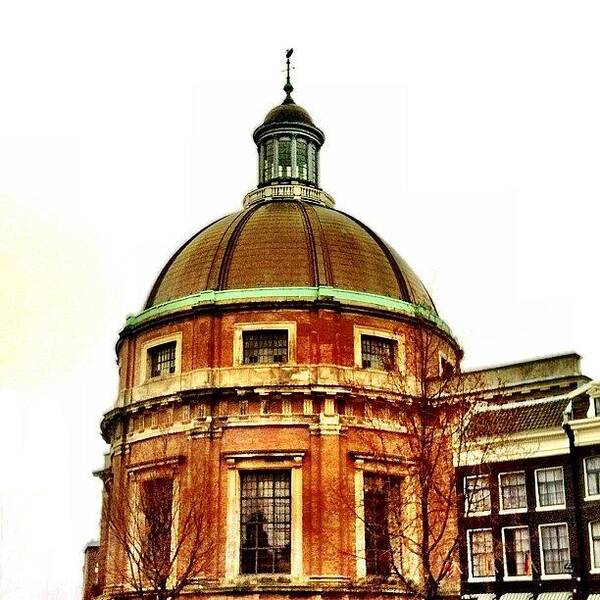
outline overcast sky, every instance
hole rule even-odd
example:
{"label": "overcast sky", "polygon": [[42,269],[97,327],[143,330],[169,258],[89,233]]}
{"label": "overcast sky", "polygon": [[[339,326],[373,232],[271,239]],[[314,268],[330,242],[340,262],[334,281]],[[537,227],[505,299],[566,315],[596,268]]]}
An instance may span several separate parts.
{"label": "overcast sky", "polygon": [[283,99],[283,50],[294,46],[294,98],[309,110],[328,138],[321,154],[322,186],[336,198],[338,208],[359,217],[393,245],[421,277],[464,348],[467,366],[494,364],[574,350],[582,354],[585,372],[600,378],[598,240],[598,205],[600,198],[600,5],[596,2],[370,2],[352,3],[85,1],[30,2],[21,0],[0,2],[0,336],[0,452],[0,597],[12,600],[79,599],[83,545],[98,532],[100,486],[90,472],[101,465],[105,447],[98,434],[101,415],[114,403],[116,390],[115,341],[127,315],[140,310],[155,278],[173,251],[194,232],[219,216],[240,209],[242,196],[256,184],[256,152],[250,135],[269,109]]}

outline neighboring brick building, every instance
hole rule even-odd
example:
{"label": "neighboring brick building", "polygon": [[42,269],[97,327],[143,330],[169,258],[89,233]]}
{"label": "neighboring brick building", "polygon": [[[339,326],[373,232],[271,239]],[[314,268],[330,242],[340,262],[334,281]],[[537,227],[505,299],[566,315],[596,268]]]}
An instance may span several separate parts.
{"label": "neighboring brick building", "polygon": [[[497,391],[490,390],[490,402],[478,410],[471,422],[471,433],[480,443],[462,461],[458,481],[460,525],[465,541],[461,549],[462,590],[464,595],[483,599],[526,600],[535,596],[540,600],[585,599],[600,593],[600,385],[580,375],[577,355],[569,355],[514,365],[512,376],[498,382]],[[487,371],[491,377],[509,373],[509,367]]]}

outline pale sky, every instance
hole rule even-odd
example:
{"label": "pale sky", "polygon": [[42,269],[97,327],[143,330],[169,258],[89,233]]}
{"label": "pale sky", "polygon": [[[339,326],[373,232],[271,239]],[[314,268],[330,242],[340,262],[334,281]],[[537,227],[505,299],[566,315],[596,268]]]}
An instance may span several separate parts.
{"label": "pale sky", "polygon": [[213,219],[240,208],[242,196],[256,184],[256,152],[250,135],[270,108],[283,100],[283,52],[294,46],[294,99],[307,108],[328,137],[321,154],[322,186],[336,198],[338,208],[359,217],[395,247],[421,277],[464,348],[467,366],[494,364],[573,350],[583,355],[584,372],[600,378],[598,240],[600,189],[600,5],[596,2],[483,2],[255,2],[53,1],[6,0],[0,4],[0,261],[3,284],[0,289],[0,452],[0,599],[23,600],[80,598],[83,544],[98,535],[100,484],[90,473],[101,465],[105,446],[99,435],[99,420],[116,398],[115,340],[127,314],[138,312],[163,264],[183,241]]}

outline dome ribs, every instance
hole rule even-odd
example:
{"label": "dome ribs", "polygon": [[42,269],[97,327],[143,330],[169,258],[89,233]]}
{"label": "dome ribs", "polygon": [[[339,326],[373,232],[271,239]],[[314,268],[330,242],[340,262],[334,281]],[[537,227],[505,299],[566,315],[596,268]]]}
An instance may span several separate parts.
{"label": "dome ribs", "polygon": [[194,236],[179,249],[163,269],[146,303],[147,308],[210,290],[229,290],[307,287],[325,286],[399,299],[417,305],[425,306],[437,313],[434,303],[418,277],[395,251],[359,220],[339,210],[291,197],[263,198],[239,212],[219,219]]}
{"label": "dome ribs", "polygon": [[393,255],[387,245],[373,230],[357,219],[346,213],[342,213],[354,222],[365,231],[380,248],[386,257],[394,273],[400,292],[400,298],[412,303],[415,303],[415,298],[411,286],[409,286],[403,273]]}
{"label": "dome ribs", "polygon": [[[333,286],[333,280],[331,260],[325,235],[321,221],[318,216],[316,209],[313,205],[305,205],[304,209],[309,222],[311,225],[311,230],[313,234],[313,243],[315,251],[315,259],[317,268],[316,275],[315,286],[328,285]],[[314,233],[317,229],[320,243],[317,243]]]}
{"label": "dome ribs", "polygon": [[[217,285],[214,289],[220,290],[225,289],[229,273],[232,256],[238,239],[244,226],[260,205],[249,208],[241,212],[238,219],[236,219],[232,225],[233,230],[227,241],[218,275]],[[214,260],[217,260],[217,254],[215,254]]]}
{"label": "dome ribs", "polygon": [[307,242],[307,250],[308,248],[312,283],[313,286],[319,286],[319,268],[316,253],[317,253],[313,229],[306,205],[300,202],[296,204],[297,207],[301,214]]}
{"label": "dome ribs", "polygon": [[210,228],[216,225],[222,221],[235,215],[235,213],[230,213],[211,222],[184,242],[172,256],[162,269],[155,283],[152,288],[145,305],[145,309],[149,308],[162,302],[162,300],[157,302],[156,299],[160,291],[166,276],[175,262],[180,256],[183,251],[200,236]]}

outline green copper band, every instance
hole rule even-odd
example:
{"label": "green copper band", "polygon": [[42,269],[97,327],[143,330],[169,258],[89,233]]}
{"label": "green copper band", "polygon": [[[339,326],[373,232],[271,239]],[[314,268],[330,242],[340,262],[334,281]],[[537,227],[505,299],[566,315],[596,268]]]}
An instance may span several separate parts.
{"label": "green copper band", "polygon": [[267,300],[331,300],[349,304],[378,308],[401,313],[412,317],[425,319],[449,335],[454,338],[450,328],[429,308],[386,296],[326,286],[316,287],[285,287],[224,290],[209,290],[166,302],[149,308],[138,314],[127,318],[127,326],[134,327],[154,318],[174,313],[197,306],[213,304],[228,304],[233,302]]}

